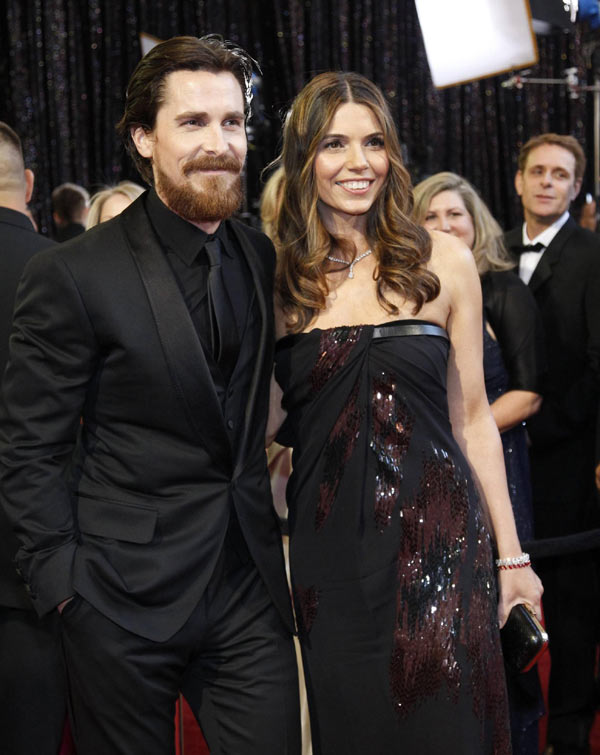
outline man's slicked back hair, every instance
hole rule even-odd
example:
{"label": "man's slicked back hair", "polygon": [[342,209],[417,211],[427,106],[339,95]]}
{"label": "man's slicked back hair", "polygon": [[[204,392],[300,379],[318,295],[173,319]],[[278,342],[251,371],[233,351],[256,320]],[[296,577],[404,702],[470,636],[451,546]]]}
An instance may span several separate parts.
{"label": "man's slicked back hair", "polygon": [[245,101],[245,114],[248,115],[252,96],[251,81],[253,69],[259,67],[252,57],[240,47],[213,34],[198,38],[190,36],[175,37],[158,44],[143,57],[134,70],[127,89],[124,113],[116,128],[140,174],[147,183],[153,184],[152,162],[138,153],[131,135],[132,129],[140,126],[149,132],[154,128],[158,111],[164,100],[165,80],[170,73],[181,70],[231,73],[239,83]]}

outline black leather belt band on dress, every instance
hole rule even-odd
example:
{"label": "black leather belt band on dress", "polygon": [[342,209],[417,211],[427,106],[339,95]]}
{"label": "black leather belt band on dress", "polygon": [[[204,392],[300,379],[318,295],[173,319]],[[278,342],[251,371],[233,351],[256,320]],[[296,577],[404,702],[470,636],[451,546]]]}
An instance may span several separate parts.
{"label": "black leather belt band on dress", "polygon": [[404,323],[406,324],[386,325],[376,326],[373,331],[372,339],[399,336],[429,335],[442,337],[449,341],[448,335],[445,329],[437,325],[426,323]]}

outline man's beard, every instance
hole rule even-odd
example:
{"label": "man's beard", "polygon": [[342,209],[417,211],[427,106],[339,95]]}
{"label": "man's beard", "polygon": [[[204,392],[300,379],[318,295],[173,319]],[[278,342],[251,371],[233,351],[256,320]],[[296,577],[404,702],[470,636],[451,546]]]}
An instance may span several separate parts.
{"label": "man's beard", "polygon": [[[155,164],[155,185],[158,194],[172,211],[192,223],[215,222],[228,218],[240,207],[243,195],[239,162],[232,157],[225,156],[216,158],[206,157],[190,161],[183,166],[183,173],[185,177],[180,183],[176,183]],[[187,177],[190,173],[202,170],[227,170],[233,175],[207,175],[202,177],[201,185],[198,189]]]}

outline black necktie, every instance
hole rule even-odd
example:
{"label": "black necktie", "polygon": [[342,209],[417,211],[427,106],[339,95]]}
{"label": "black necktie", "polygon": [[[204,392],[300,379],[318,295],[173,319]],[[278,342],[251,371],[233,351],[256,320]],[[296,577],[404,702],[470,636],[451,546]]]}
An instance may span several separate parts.
{"label": "black necktie", "polygon": [[215,238],[205,244],[205,248],[209,259],[210,267],[208,282],[208,302],[209,306],[212,353],[218,363],[228,374],[232,372],[237,357],[238,347],[237,329],[233,315],[232,306],[223,279],[221,261],[221,248],[219,240]]}
{"label": "black necktie", "polygon": [[540,242],[533,244],[518,245],[511,248],[515,253],[520,254],[529,252],[540,253],[547,247]]}

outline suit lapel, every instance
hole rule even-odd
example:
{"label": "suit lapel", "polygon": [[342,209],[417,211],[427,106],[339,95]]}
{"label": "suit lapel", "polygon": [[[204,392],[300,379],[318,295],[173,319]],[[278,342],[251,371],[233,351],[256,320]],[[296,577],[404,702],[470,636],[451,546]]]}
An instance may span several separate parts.
{"label": "suit lapel", "polygon": [[250,269],[254,286],[254,293],[259,310],[260,320],[260,331],[259,342],[254,363],[254,368],[250,383],[244,418],[244,425],[240,442],[237,448],[237,461],[234,475],[241,471],[244,462],[249,433],[253,425],[252,420],[254,412],[268,346],[269,345],[270,321],[267,310],[271,303],[267,303],[265,296],[265,281],[261,272],[265,265],[259,258],[258,252],[249,241],[238,223],[232,222],[230,226],[241,248]]}
{"label": "suit lapel", "polygon": [[201,439],[206,449],[215,457],[231,465],[231,448],[225,427],[223,414],[205,356],[190,316],[167,259],[148,220],[143,201],[139,199],[121,214],[121,225],[147,294],[157,330],[173,384],[192,429]]}
{"label": "suit lapel", "polygon": [[575,221],[570,216],[567,221],[561,228],[543,254],[529,282],[529,287],[534,294],[538,291],[543,284],[553,275],[553,268],[559,261],[568,240],[576,227]]}

